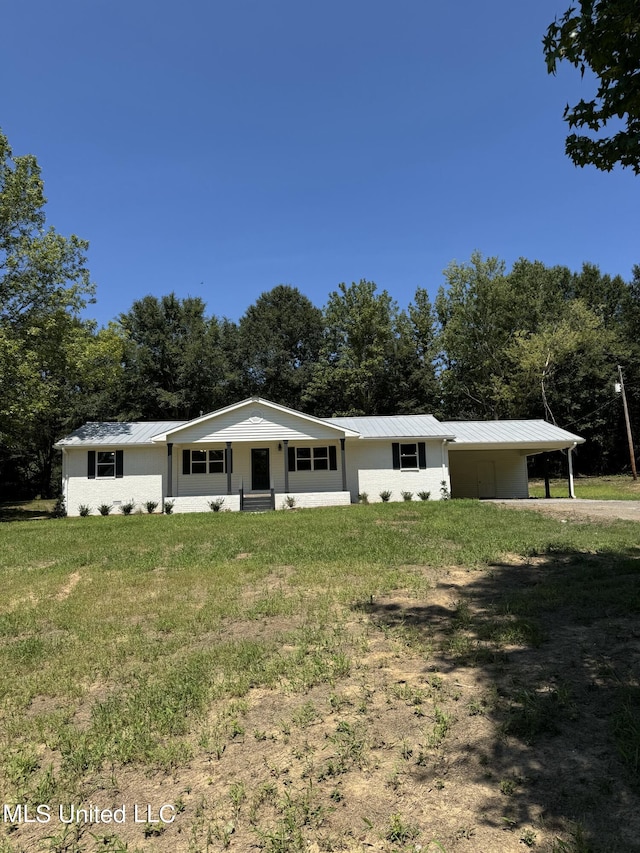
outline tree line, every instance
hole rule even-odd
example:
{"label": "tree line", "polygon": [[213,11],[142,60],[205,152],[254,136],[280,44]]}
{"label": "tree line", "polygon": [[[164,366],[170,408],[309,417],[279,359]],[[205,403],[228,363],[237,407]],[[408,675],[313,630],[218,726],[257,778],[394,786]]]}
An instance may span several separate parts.
{"label": "tree line", "polygon": [[634,268],[631,281],[605,274],[587,262],[579,272],[520,258],[509,270],[503,261],[476,253],[466,262],[449,264],[434,300],[422,286],[404,308],[371,280],[340,284],[318,308],[293,285],[280,284],[260,296],[236,322],[209,314],[202,297],[145,296],[103,328],[81,316],[94,295],[86,260],[87,244],[76,236],[64,237],[45,224],[43,182],[33,156],[14,157],[6,138],[0,133],[0,486],[2,497],[53,493],[60,479],[53,442],[88,420],[183,420],[255,394],[317,416],[429,412],[444,419],[544,418],[585,437],[588,443],[578,451],[578,468],[585,473],[621,470],[627,461],[621,403],[614,391],[618,363],[623,367],[633,423],[640,412],[640,265]]}

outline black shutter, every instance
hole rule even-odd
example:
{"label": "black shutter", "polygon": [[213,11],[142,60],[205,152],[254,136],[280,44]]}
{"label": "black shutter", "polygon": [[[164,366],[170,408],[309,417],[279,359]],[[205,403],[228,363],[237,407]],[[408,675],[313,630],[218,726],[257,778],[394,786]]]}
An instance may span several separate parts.
{"label": "black shutter", "polygon": [[88,450],[88,478],[93,479],[96,477],[96,450]]}
{"label": "black shutter", "polygon": [[329,446],[329,466],[330,470],[337,470],[337,461],[336,446]]}
{"label": "black shutter", "polygon": [[427,465],[426,464],[426,446],[424,442],[419,442],[418,445],[419,469],[426,469]]}
{"label": "black shutter", "polygon": [[116,478],[123,478],[123,450],[116,450],[115,455],[115,474]]}
{"label": "black shutter", "polygon": [[191,475],[191,455],[189,449],[183,449],[182,455],[183,461],[183,475]]}
{"label": "black shutter", "polygon": [[294,447],[288,447],[288,469],[290,472],[296,470],[296,452]]}
{"label": "black shutter", "polygon": [[393,469],[400,469],[400,446],[398,442],[392,443],[392,447]]}

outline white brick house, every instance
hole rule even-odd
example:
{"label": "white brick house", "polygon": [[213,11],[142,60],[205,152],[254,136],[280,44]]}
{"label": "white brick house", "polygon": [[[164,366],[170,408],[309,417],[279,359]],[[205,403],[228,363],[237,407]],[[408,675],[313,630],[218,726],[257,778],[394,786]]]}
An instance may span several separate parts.
{"label": "white brick house", "polygon": [[572,448],[584,439],[541,421],[441,422],[429,414],[321,419],[254,397],[186,422],[88,423],[55,444],[63,456],[62,487],[68,514],[77,516],[83,504],[95,513],[100,504],[120,505],[131,502],[140,507],[150,500],[161,506],[171,500],[175,512],[208,511],[211,500],[224,499],[224,509],[280,508],[291,495],[298,507],[356,503],[365,491],[370,501],[379,501],[381,492],[391,492],[391,500],[402,500],[402,492],[429,493],[432,500],[449,491],[453,497],[528,497],[526,457],[537,452]]}

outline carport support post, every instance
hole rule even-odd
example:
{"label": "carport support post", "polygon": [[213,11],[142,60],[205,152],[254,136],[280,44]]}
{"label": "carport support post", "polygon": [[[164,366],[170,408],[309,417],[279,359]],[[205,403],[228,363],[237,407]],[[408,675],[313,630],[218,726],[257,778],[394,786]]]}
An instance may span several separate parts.
{"label": "carport support post", "polygon": [[550,492],[549,469],[548,466],[549,459],[548,454],[545,453],[543,457],[543,472],[545,488],[545,498],[548,499],[551,497]]}
{"label": "carport support post", "polygon": [[173,443],[169,442],[167,444],[167,497],[172,497],[172,467],[173,469],[172,461]]}
{"label": "carport support post", "polygon": [[569,498],[575,498],[574,483],[573,472],[572,451],[576,446],[576,442],[570,447],[568,449],[568,476]]}

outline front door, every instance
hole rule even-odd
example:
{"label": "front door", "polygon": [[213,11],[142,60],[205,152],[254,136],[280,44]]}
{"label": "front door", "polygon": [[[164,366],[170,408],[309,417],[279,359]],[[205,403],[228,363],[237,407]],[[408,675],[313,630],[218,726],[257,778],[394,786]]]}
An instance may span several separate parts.
{"label": "front door", "polygon": [[267,448],[251,449],[251,465],[252,487],[252,491],[266,491],[270,489],[270,480],[269,449]]}

